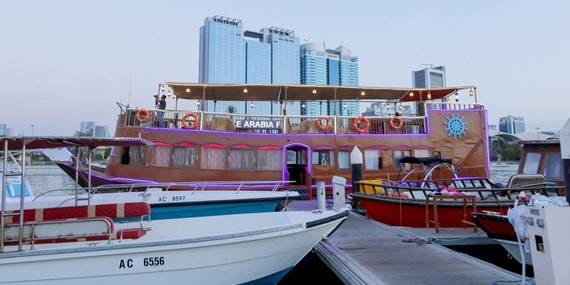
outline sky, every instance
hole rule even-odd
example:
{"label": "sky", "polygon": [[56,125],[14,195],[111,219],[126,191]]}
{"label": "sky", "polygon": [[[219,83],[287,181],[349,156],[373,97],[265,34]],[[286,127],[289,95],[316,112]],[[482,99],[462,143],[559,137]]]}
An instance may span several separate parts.
{"label": "sky", "polygon": [[[412,71],[423,69],[429,64],[446,66],[446,86],[477,85],[477,101],[488,109],[488,123],[498,125],[500,116],[524,116],[527,132],[560,130],[570,115],[569,93],[564,87],[570,80],[570,0],[547,1],[509,0],[495,1],[419,0],[287,1],[249,0],[239,1],[133,0],[0,0],[0,122],[13,129],[13,135],[66,136],[80,130],[80,121],[95,121],[97,125],[106,125],[113,132],[119,109],[117,102],[143,108],[153,108],[159,83],[168,81],[198,83],[199,29],[206,17],[219,15],[242,20],[244,29],[254,31],[273,26],[294,31],[300,42],[325,42],[326,47],[333,49],[344,44],[359,60],[360,86],[389,87],[412,87]],[[460,93],[460,102],[473,103],[475,98]],[[189,109],[193,107],[179,100],[178,109]]]}

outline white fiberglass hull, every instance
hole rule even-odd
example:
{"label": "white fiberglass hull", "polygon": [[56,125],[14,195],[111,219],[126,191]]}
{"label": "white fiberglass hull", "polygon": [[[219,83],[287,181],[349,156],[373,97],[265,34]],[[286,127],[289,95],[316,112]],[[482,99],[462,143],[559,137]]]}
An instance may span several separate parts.
{"label": "white fiberglass hull", "polygon": [[521,250],[519,246],[523,247],[522,251],[524,255],[524,261],[526,265],[533,265],[532,261],[532,257],[530,252],[526,252],[524,248],[524,243],[520,245],[516,242],[508,240],[496,239],[495,239],[508,253],[520,263],[522,264],[523,262],[521,254]]}
{"label": "white fiberglass hull", "polygon": [[112,241],[109,245],[106,241],[94,242],[62,243],[37,245],[35,250],[17,252],[14,247],[6,247],[6,253],[0,254],[0,284],[71,284],[76,285],[107,284],[237,284],[259,280],[273,276],[277,279],[269,282],[275,283],[318,243],[323,238],[329,235],[345,218],[349,211],[343,209],[342,211],[306,212],[277,212],[152,221],[147,224],[152,228],[145,236],[135,240]]}

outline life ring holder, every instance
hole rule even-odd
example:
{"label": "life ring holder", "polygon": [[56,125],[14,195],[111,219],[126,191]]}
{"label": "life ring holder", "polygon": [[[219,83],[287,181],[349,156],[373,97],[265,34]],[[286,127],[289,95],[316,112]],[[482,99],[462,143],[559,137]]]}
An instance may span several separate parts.
{"label": "life ring holder", "polygon": [[[393,129],[398,130],[402,128],[403,126],[403,122],[401,117],[399,116],[392,116],[390,120],[390,125]],[[397,124],[395,123],[397,120]]]}
{"label": "life ring holder", "polygon": [[[182,118],[182,124],[184,128],[189,129],[194,129],[198,126],[199,122],[198,116],[194,113],[186,113]],[[188,124],[187,119],[190,117],[194,118],[194,124],[191,126]]]}
{"label": "life ring holder", "polygon": [[[322,116],[318,118],[317,122],[317,126],[322,130],[326,130],[330,128],[330,119],[327,117]],[[326,123],[324,126],[322,123],[323,119]]]}
{"label": "life ring holder", "polygon": [[150,117],[150,112],[146,109],[139,109],[136,114],[136,118],[140,123],[144,123],[147,122]]}
{"label": "life ring holder", "polygon": [[[370,127],[370,123],[368,119],[366,117],[360,116],[356,118],[355,118],[353,122],[353,126],[356,131],[360,133],[366,132],[368,131]],[[359,124],[361,121],[364,122],[364,127],[362,128],[359,127]]]}

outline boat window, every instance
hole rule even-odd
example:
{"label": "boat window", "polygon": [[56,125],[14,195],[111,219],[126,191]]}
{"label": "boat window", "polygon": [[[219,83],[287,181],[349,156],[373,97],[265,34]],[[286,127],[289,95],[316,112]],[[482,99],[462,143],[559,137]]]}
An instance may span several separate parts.
{"label": "boat window", "polygon": [[528,152],[526,156],[523,169],[523,174],[538,174],[538,168],[541,156],[540,153],[534,152]]}
{"label": "boat window", "polygon": [[428,149],[415,149],[414,152],[414,156],[417,157],[430,157],[430,150]]}
{"label": "boat window", "polygon": [[382,150],[378,149],[369,149],[365,150],[365,169],[368,170],[377,170],[382,169]]}
{"label": "boat window", "polygon": [[227,159],[226,152],[226,148],[210,147],[202,147],[201,167],[207,169],[225,169],[225,163]]}
{"label": "boat window", "polygon": [[258,153],[258,170],[280,170],[282,166],[282,154],[281,150],[259,150]]}
{"label": "boat window", "polygon": [[169,167],[170,165],[170,147],[168,146],[154,146],[152,149],[152,154],[153,158],[152,165],[155,166],[160,166]]}
{"label": "boat window", "polygon": [[193,168],[198,166],[198,147],[194,146],[190,147],[182,146],[174,146],[173,149],[172,161],[172,165],[176,167],[188,167]]}
{"label": "boat window", "polygon": [[350,159],[350,151],[348,150],[339,150],[338,153],[338,168],[341,169],[350,169],[351,162]]}
{"label": "boat window", "polygon": [[[411,156],[411,151],[409,150],[394,150],[393,153],[393,164],[395,169],[401,169],[401,166],[399,162],[401,158],[405,157],[406,156]],[[412,168],[411,164],[408,164],[408,163],[404,165],[404,167],[406,170],[410,170]]]}
{"label": "boat window", "polygon": [[254,149],[240,148],[231,148],[229,158],[229,169],[255,169],[255,153]]}
{"label": "boat window", "polygon": [[334,165],[334,150],[314,150],[312,154],[312,164],[315,165]]}
{"label": "boat window", "polygon": [[143,151],[143,147],[141,146],[131,146],[129,150],[129,165],[138,165],[142,164],[144,157]]}
{"label": "boat window", "polygon": [[306,159],[306,150],[302,149],[304,150],[287,150],[287,165],[305,165],[307,164]]}
{"label": "boat window", "polygon": [[547,154],[547,159],[545,167],[544,175],[546,179],[561,180],[563,179],[562,163],[561,154],[559,153],[551,152]]}

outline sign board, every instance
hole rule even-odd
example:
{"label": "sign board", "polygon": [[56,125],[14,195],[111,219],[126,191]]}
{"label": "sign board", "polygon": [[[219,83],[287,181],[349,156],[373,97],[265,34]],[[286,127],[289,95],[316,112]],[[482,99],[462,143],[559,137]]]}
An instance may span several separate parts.
{"label": "sign board", "polygon": [[246,120],[236,120],[235,122],[235,126],[236,128],[249,129],[281,129],[282,127],[282,121],[277,119],[271,120],[253,119],[250,119]]}

